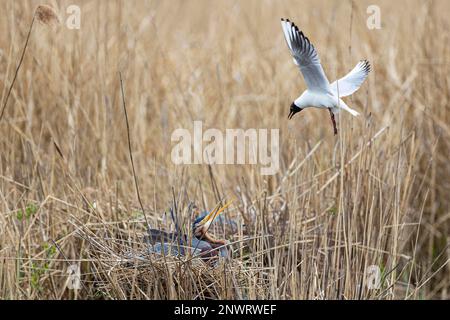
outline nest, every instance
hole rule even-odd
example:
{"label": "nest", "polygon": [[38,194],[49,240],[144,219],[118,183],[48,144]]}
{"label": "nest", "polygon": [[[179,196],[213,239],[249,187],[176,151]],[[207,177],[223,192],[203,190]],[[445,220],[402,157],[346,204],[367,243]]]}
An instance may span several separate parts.
{"label": "nest", "polygon": [[244,298],[248,295],[243,291],[250,276],[249,271],[245,271],[241,263],[231,259],[204,260],[198,256],[175,256],[152,253],[149,249],[148,244],[143,241],[144,235],[116,230],[114,233],[104,227],[94,228],[79,226],[77,234],[89,244],[87,252],[90,263],[88,273],[94,284],[95,292],[90,293],[97,298],[115,299],[232,299],[237,297]]}

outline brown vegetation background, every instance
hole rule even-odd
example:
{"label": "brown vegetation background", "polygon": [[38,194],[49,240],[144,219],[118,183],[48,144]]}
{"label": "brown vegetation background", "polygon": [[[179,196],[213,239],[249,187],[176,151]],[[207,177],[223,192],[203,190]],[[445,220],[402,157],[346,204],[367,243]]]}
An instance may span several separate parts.
{"label": "brown vegetation background", "polygon": [[[7,299],[130,299],[223,298],[238,299],[425,299],[450,297],[450,199],[450,143],[450,80],[449,1],[97,1],[75,2],[81,9],[81,29],[72,31],[65,26],[66,9],[73,1],[48,2],[57,10],[63,23],[58,28],[35,23],[24,60],[0,127],[0,298]],[[175,230],[167,209],[177,204],[179,218],[189,230],[188,202],[194,202],[203,209],[211,209],[221,197],[236,199],[225,215],[237,223],[239,232],[231,235],[217,226],[212,232],[233,242],[233,259],[213,267],[200,262],[154,258],[144,265],[122,265],[125,249],[141,247],[145,224],[137,201],[129,159],[118,72],[123,73],[137,173],[146,214],[152,226]],[[176,166],[171,163],[171,133],[177,128],[191,128],[194,120],[202,120],[204,128],[280,128],[280,172],[273,176],[260,176],[259,166],[235,165],[208,166],[204,165]],[[288,107],[306,86],[290,57],[279,25],[282,17],[293,19],[316,46],[330,81],[352,69],[360,59],[369,59],[373,70],[361,89],[345,102],[362,113],[357,119],[341,112],[338,136],[334,138],[327,110],[307,110],[288,122]],[[3,103],[18,61],[37,1],[3,1],[0,25],[0,93]],[[67,288],[67,266],[80,263],[83,287],[76,291]],[[370,265],[380,266],[383,284],[379,290],[368,289],[365,272]],[[380,6],[382,29],[370,31],[366,25],[368,5]]]}

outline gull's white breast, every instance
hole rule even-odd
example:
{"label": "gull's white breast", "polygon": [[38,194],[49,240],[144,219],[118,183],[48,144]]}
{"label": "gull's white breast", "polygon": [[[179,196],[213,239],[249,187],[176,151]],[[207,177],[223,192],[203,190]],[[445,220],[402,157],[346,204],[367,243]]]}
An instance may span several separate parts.
{"label": "gull's white breast", "polygon": [[295,100],[295,105],[301,108],[315,107],[322,108],[332,108],[336,107],[337,103],[337,98],[331,93],[313,92],[315,91],[306,90],[300,97]]}

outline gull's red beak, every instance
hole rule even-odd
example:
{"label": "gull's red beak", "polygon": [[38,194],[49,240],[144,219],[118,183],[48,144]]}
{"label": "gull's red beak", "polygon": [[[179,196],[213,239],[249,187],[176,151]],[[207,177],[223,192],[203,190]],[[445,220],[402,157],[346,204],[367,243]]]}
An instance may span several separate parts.
{"label": "gull's red beak", "polygon": [[292,119],[295,114],[303,110],[304,109],[302,109],[298,107],[293,103],[292,103],[290,108],[290,112],[288,116],[289,121],[291,119]]}
{"label": "gull's red beak", "polygon": [[291,118],[292,120],[292,118],[295,114],[296,113],[292,110],[290,110],[290,112],[288,116],[289,121]]}

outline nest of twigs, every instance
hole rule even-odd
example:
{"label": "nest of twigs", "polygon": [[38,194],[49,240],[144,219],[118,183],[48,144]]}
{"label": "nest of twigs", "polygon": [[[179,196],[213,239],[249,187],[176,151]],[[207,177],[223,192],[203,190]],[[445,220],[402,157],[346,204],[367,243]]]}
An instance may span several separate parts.
{"label": "nest of twigs", "polygon": [[148,249],[149,245],[143,241],[143,234],[120,231],[111,233],[110,228],[79,226],[78,235],[89,244],[87,252],[90,263],[89,272],[96,291],[92,293],[98,298],[115,299],[233,299],[237,297],[244,298],[248,295],[243,288],[247,287],[250,273],[255,271],[246,270],[239,261],[230,259],[205,260],[198,256],[180,256],[164,255],[152,252]]}

